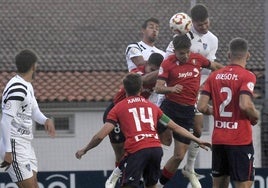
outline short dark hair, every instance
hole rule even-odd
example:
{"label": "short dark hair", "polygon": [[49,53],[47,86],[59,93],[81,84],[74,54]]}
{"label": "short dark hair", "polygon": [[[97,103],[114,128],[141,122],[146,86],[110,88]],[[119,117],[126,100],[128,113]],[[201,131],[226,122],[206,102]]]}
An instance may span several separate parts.
{"label": "short dark hair", "polygon": [[206,6],[202,4],[196,4],[193,8],[192,6],[191,13],[191,17],[193,21],[198,21],[202,22],[206,20],[209,16],[208,14],[208,10]]}
{"label": "short dark hair", "polygon": [[180,49],[190,49],[191,45],[191,41],[186,34],[182,35],[178,35],[174,37],[173,41],[173,45],[175,50]]}
{"label": "short dark hair", "polygon": [[248,41],[242,38],[238,37],[233,39],[232,39],[229,44],[229,51],[232,58],[238,58],[238,59],[246,56],[246,55],[248,51]]}
{"label": "short dark hair", "polygon": [[156,65],[154,66],[160,67],[161,64],[164,58],[160,53],[152,53],[149,58],[148,60],[148,64],[149,64]]}
{"label": "short dark hair", "polygon": [[142,86],[142,79],[140,74],[134,73],[129,73],[124,77],[123,82],[123,84],[126,92],[128,96],[134,96],[138,94],[141,90]]}
{"label": "short dark hair", "polygon": [[148,24],[148,22],[152,22],[158,24],[159,26],[159,22],[160,23],[158,19],[152,17],[144,21],[144,23],[142,25],[142,29],[146,29],[146,28]]}
{"label": "short dark hair", "polygon": [[21,51],[15,56],[15,62],[17,69],[18,73],[24,73],[28,72],[35,63],[37,63],[38,59],[38,57],[34,51],[29,49],[25,49]]}

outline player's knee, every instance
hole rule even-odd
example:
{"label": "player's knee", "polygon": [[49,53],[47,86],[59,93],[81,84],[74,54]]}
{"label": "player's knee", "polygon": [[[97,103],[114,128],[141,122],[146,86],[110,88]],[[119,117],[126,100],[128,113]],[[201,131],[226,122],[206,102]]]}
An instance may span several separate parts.
{"label": "player's knee", "polygon": [[173,158],[175,162],[179,164],[183,159],[184,158],[184,154],[180,153],[181,152],[176,152],[175,154],[174,152]]}
{"label": "player's knee", "polygon": [[170,146],[172,142],[172,138],[160,138],[160,140],[163,145]]}

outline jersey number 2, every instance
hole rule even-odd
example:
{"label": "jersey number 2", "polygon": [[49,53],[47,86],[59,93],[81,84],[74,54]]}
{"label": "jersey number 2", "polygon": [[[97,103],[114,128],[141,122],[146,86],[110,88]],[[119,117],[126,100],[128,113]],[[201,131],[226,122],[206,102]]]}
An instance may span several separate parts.
{"label": "jersey number 2", "polygon": [[221,93],[226,93],[227,95],[226,99],[223,101],[219,107],[219,113],[221,117],[232,117],[232,112],[225,111],[226,106],[231,102],[232,98],[232,92],[230,88],[228,87],[222,87],[221,89]]}

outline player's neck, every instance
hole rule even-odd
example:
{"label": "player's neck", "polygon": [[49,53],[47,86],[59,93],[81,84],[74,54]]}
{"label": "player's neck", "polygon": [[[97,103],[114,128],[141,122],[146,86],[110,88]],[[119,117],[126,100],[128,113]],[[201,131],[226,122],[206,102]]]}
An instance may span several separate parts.
{"label": "player's neck", "polygon": [[231,64],[238,65],[244,68],[246,67],[246,61],[242,60],[234,60],[229,63]]}
{"label": "player's neck", "polygon": [[32,82],[33,79],[32,74],[28,73],[18,73],[18,75],[26,81],[28,82]]}

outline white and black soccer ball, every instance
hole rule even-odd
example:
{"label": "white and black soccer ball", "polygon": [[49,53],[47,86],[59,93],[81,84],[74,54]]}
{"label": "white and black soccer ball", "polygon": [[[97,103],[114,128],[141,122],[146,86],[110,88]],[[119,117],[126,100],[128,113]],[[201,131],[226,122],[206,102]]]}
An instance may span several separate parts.
{"label": "white and black soccer ball", "polygon": [[192,21],[190,17],[186,13],[180,12],[181,13],[177,13],[172,16],[169,22],[170,28],[174,34],[184,34],[190,31],[190,29],[192,26]]}

